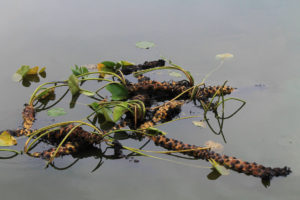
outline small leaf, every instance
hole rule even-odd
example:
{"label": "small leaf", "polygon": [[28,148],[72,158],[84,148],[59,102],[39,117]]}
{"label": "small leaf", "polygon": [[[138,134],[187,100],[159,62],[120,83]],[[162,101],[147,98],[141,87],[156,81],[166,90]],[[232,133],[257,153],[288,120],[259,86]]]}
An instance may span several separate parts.
{"label": "small leaf", "polygon": [[203,122],[202,120],[200,121],[193,121],[193,123],[194,125],[202,128],[206,128],[206,124],[204,120]]}
{"label": "small leaf", "polygon": [[86,68],[88,67],[81,66],[81,74],[84,74],[89,72],[90,71]]}
{"label": "small leaf", "polygon": [[229,170],[225,168],[226,167],[220,165],[213,159],[209,159],[209,161],[216,170],[222,175],[229,175]]}
{"label": "small leaf", "polygon": [[206,141],[204,145],[207,147],[212,148],[210,149],[216,152],[222,152],[224,148],[224,146],[222,144],[215,142],[211,140],[207,140],[209,141]]}
{"label": "small leaf", "polygon": [[96,93],[91,91],[80,89],[80,93],[85,95],[88,96],[94,96],[95,94]]}
{"label": "small leaf", "polygon": [[101,129],[108,130],[112,128],[115,124],[111,118],[109,114],[110,112],[111,114],[111,110],[107,108],[103,107],[105,108],[101,108],[99,112],[103,114],[100,118],[99,116],[99,121]]}
{"label": "small leaf", "polygon": [[155,135],[153,136],[160,135],[166,135],[167,133],[156,128],[150,127],[146,129],[148,134]]}
{"label": "small leaf", "polygon": [[113,111],[113,121],[116,122],[117,122],[128,109],[128,104],[125,102],[124,102],[119,105],[115,106],[114,110]]}
{"label": "small leaf", "polygon": [[106,66],[102,63],[98,63],[97,66],[98,71],[102,71],[102,68]]}
{"label": "small leaf", "polygon": [[13,78],[12,76],[13,81],[18,82],[22,80],[25,75],[26,75],[30,68],[30,66],[26,65],[22,65],[16,72],[13,76]]}
{"label": "small leaf", "polygon": [[39,70],[39,67],[37,66],[34,67],[28,70],[29,71],[25,74],[28,75],[37,75]]}
{"label": "small leaf", "polygon": [[126,87],[121,84],[115,83],[113,83],[108,85],[107,84],[106,88],[112,95],[112,100],[123,100],[128,98],[128,91]]}
{"label": "small leaf", "polygon": [[65,110],[62,108],[53,108],[47,111],[48,116],[54,117],[61,116],[66,114]]}
{"label": "small leaf", "polygon": [[131,66],[135,64],[127,61],[119,61],[119,63],[123,66]]}
{"label": "small leaf", "polygon": [[73,73],[69,78],[68,81],[68,85],[70,90],[72,94],[73,95],[78,94],[76,93],[80,92],[79,82],[77,78]]}
{"label": "small leaf", "polygon": [[[112,68],[108,67],[102,63],[98,63],[97,66],[98,71],[109,72],[114,72],[114,69]],[[102,78],[104,78],[106,74],[105,73],[101,73],[100,76]]]}
{"label": "small leaf", "polygon": [[219,54],[214,57],[218,60],[222,60],[231,59],[235,56],[233,54],[227,53],[222,53],[224,54]]}
{"label": "small leaf", "polygon": [[44,72],[45,72],[46,68],[47,67],[44,67],[40,69],[39,74],[40,74]]}
{"label": "small leaf", "polygon": [[136,45],[138,48],[147,49],[148,49],[154,46],[155,44],[151,42],[145,41],[140,41],[142,42],[137,42]]}
{"label": "small leaf", "polygon": [[169,73],[170,76],[177,77],[182,77],[182,75],[180,73],[176,72],[172,71],[174,72]]}
{"label": "small leaf", "polygon": [[111,61],[105,61],[101,63],[105,65],[105,67],[106,67],[110,69],[114,69],[114,66],[117,64]]}
{"label": "small leaf", "polygon": [[17,144],[17,143],[16,139],[12,136],[10,134],[8,131],[3,131],[1,135],[0,136],[0,146],[12,146]]}
{"label": "small leaf", "polygon": [[77,64],[76,66],[75,64],[75,68],[71,68],[72,72],[75,76],[81,75],[80,69]]}

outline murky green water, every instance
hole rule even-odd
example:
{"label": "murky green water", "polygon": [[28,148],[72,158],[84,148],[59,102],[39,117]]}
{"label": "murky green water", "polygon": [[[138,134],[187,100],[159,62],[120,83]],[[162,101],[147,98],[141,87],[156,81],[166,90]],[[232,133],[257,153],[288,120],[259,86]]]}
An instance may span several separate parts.
{"label": "murky green water", "polygon": [[[138,63],[159,58],[160,54],[193,72],[197,81],[218,64],[214,57],[218,53],[229,52],[235,55],[234,59],[224,64],[223,68],[208,79],[208,84],[222,84],[224,80],[229,80],[229,84],[240,89],[231,96],[239,97],[247,101],[246,107],[233,118],[226,121],[224,131],[228,141],[225,145],[225,153],[270,166],[291,166],[293,173],[286,178],[274,178],[269,188],[265,188],[258,179],[233,172],[228,176],[223,176],[215,181],[208,180],[206,176],[210,169],[189,167],[149,158],[139,158],[139,164],[127,160],[104,160],[102,167],[95,172],[91,172],[99,161],[91,158],[81,160],[68,170],[59,171],[52,168],[44,169],[44,161],[31,158],[25,155],[0,161],[0,199],[174,199],[298,199],[300,194],[299,189],[300,162],[297,155],[300,151],[298,122],[300,89],[299,64],[300,46],[299,1],[266,0],[262,1],[174,1],[65,1],[55,0],[47,2],[43,1],[1,0],[0,5],[0,28],[1,104],[0,129],[13,129],[21,125],[21,116],[22,106],[28,99],[37,83],[26,89],[11,80],[11,76],[21,64],[47,66],[47,80],[63,79],[67,77],[73,64],[96,63],[105,60],[128,60]],[[191,125],[191,121],[181,121],[165,128],[170,137],[178,138],[190,143],[202,144],[207,140],[222,142],[221,137],[213,135],[207,128],[201,130]],[[156,47],[149,50],[142,50],[135,47],[135,42],[147,39],[156,43]],[[71,157],[55,161],[62,168],[74,161]],[[210,166],[204,161],[179,161],[204,166]],[[46,119],[40,123],[52,123]],[[254,87],[260,83],[265,87]]]}

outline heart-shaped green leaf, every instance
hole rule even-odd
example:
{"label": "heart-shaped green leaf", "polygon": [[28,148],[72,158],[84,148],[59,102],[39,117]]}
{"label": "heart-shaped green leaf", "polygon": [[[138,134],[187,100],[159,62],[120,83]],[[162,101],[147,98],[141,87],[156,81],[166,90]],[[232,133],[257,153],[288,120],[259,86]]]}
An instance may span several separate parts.
{"label": "heart-shaped green leaf", "polygon": [[125,102],[122,103],[116,106],[115,107],[113,111],[113,121],[116,122],[117,122],[128,109],[128,104]]}
{"label": "heart-shaped green leaf", "polygon": [[113,83],[108,85],[107,84],[106,89],[113,95],[111,96],[112,100],[123,100],[128,98],[128,91],[126,87],[121,84],[117,83]]}

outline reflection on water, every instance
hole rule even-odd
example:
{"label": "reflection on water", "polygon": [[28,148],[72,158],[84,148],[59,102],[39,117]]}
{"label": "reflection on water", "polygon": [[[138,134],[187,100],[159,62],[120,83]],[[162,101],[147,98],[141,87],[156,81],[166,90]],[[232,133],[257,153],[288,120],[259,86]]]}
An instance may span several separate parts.
{"label": "reflection on water", "polygon": [[[171,58],[175,62],[194,72],[199,74],[198,81],[216,65],[214,57],[218,53],[229,52],[235,54],[235,59],[225,64],[222,69],[208,79],[208,84],[223,84],[218,81],[229,80],[228,84],[241,89],[241,93],[233,93],[233,96],[246,100],[247,104],[235,117],[226,121],[223,130],[229,143],[224,144],[222,138],[212,135],[209,130],[191,126],[189,122],[181,121],[165,128],[170,136],[191,143],[201,144],[210,139],[223,144],[225,152],[247,160],[253,160],[271,166],[291,166],[293,172],[289,177],[274,179],[271,187],[265,189],[258,179],[233,173],[228,176],[222,176],[215,181],[208,181],[206,175],[210,173],[209,169],[188,168],[183,166],[141,157],[137,163],[122,159],[111,161],[107,158],[99,169],[90,174],[100,160],[89,158],[80,160],[68,170],[58,171],[50,167],[44,171],[42,162],[23,156],[18,156],[12,159],[0,161],[1,178],[0,185],[1,197],[7,199],[55,199],[169,199],[174,198],[199,199],[199,197],[213,199],[298,199],[300,194],[297,188],[299,184],[299,139],[297,121],[299,107],[295,101],[298,95],[296,88],[299,77],[299,57],[300,25],[294,20],[299,18],[298,1],[217,1],[210,2],[200,1],[130,1],[56,1],[47,2],[11,0],[2,0],[0,5],[1,77],[1,129],[13,129],[21,124],[21,113],[24,103],[29,100],[29,95],[38,84],[31,82],[31,86],[25,89],[11,81],[11,75],[23,64],[34,66],[47,66],[47,80],[66,79],[71,67],[75,64],[95,63],[105,60],[128,60],[137,63],[158,58],[162,55]],[[135,42],[144,40],[153,41],[157,46],[152,49],[143,51],[135,47]],[[246,89],[260,83],[267,85],[266,89]],[[72,158],[62,160],[58,159],[54,164],[64,164],[73,162]],[[41,126],[51,123],[42,120],[44,114],[39,114]],[[190,161],[195,164],[205,165],[206,161]]]}

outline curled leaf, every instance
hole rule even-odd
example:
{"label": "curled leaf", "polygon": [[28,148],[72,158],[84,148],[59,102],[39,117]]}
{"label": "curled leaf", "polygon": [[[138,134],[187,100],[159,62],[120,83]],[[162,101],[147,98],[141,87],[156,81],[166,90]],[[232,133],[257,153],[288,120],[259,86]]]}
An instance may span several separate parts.
{"label": "curled leaf", "polygon": [[120,103],[119,105],[115,106],[114,110],[113,111],[113,121],[116,122],[117,122],[128,109],[128,103],[124,102]]}
{"label": "curled leaf", "polygon": [[44,73],[46,69],[46,67],[44,67],[40,69],[39,74]]}
{"label": "curled leaf", "polygon": [[211,140],[209,140],[205,142],[205,146],[211,148],[211,150],[218,152],[222,152],[224,148],[224,146],[222,144],[215,142]]}
{"label": "curled leaf", "polygon": [[145,130],[147,130],[147,133],[155,136],[158,135],[166,135],[167,133],[156,128],[152,127],[149,127]]}
{"label": "curled leaf", "polygon": [[131,66],[135,64],[127,61],[119,61],[119,63],[123,66]]}
{"label": "curled leaf", "polygon": [[13,81],[18,82],[22,80],[25,76],[29,70],[30,68],[30,66],[26,65],[22,65],[16,72],[15,74],[14,72],[13,78],[12,76]]}
{"label": "curled leaf", "polygon": [[232,59],[234,56],[233,54],[228,53],[224,53],[222,54],[218,54],[214,57],[218,60]]}
{"label": "curled leaf", "polygon": [[80,93],[85,95],[88,96],[94,96],[95,94],[96,93],[88,90],[80,89]]}
{"label": "curled leaf", "polygon": [[193,123],[194,125],[202,128],[206,128],[206,124],[204,120],[203,122],[202,120],[200,121],[193,121]]}
{"label": "curled leaf", "polygon": [[10,134],[8,131],[3,131],[1,135],[0,136],[0,146],[12,146],[17,144],[17,143],[16,139],[12,136]]}
{"label": "curled leaf", "polygon": [[72,94],[73,95],[78,94],[80,91],[79,82],[77,78],[73,73],[69,78],[68,81],[68,85],[70,90]]}

